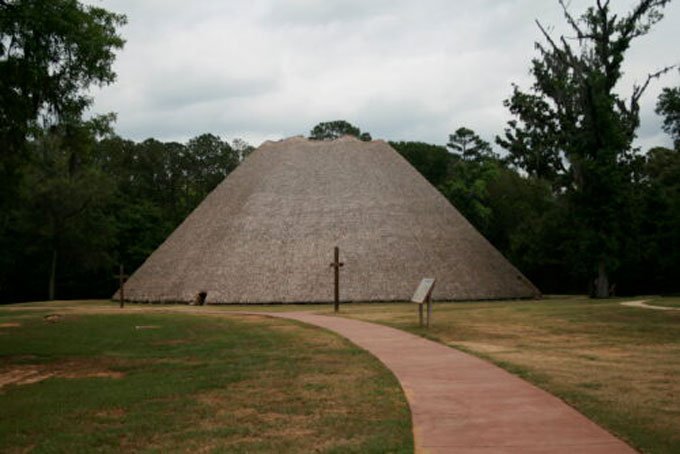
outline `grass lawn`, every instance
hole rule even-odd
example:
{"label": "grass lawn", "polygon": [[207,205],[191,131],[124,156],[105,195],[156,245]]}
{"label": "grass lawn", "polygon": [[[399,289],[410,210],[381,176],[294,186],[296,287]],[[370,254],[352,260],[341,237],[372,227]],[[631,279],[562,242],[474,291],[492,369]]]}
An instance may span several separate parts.
{"label": "grass lawn", "polygon": [[[50,311],[40,310],[44,303],[0,308],[0,386],[0,446],[0,452],[46,451],[51,452],[129,451],[322,452],[413,452],[409,407],[395,378],[375,358],[332,333],[287,321],[245,316],[211,317],[161,313],[89,314],[76,311],[60,311],[59,307],[89,305],[71,302],[52,305]],[[57,312],[63,315],[52,324],[43,316]]]}
{"label": "grass lawn", "polygon": [[662,306],[667,307],[680,308],[680,298],[656,298],[649,301],[648,304],[652,304],[656,306]]}
{"label": "grass lawn", "polygon": [[[595,301],[577,297],[562,297],[537,301],[434,304],[433,327],[428,332],[417,326],[416,304],[342,305],[342,315],[386,324],[422,335],[488,359],[560,397],[589,417],[644,452],[657,453],[680,453],[680,311],[658,311],[620,306],[620,300]],[[680,298],[650,299],[650,304],[680,306]]]}

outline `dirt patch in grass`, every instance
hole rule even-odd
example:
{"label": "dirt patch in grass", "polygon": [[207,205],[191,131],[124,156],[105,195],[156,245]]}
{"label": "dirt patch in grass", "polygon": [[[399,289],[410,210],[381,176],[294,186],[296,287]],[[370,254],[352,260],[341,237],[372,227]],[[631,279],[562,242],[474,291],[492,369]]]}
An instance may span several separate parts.
{"label": "dirt patch in grass", "polygon": [[15,322],[8,322],[6,323],[0,323],[0,328],[17,328],[21,326],[21,323]]}
{"label": "dirt patch in grass", "polygon": [[477,351],[484,353],[506,353],[514,351],[505,346],[485,343],[479,342],[456,342],[449,344],[455,347],[462,347],[466,349]]}
{"label": "dirt patch in grass", "polygon": [[63,315],[59,314],[50,314],[43,317],[45,321],[49,322],[50,323],[56,323],[60,321],[63,317]]}
{"label": "dirt patch in grass", "polygon": [[167,340],[163,340],[154,342],[152,342],[152,345],[162,346],[163,345],[169,346],[180,345],[185,345],[191,343],[186,339],[171,339]]}
{"label": "dirt patch in grass", "polygon": [[51,378],[65,378],[69,379],[88,378],[109,378],[120,379],[125,375],[121,372],[111,370],[101,364],[91,361],[74,360],[70,361],[42,364],[7,364],[0,366],[0,391],[5,387],[11,385],[19,386],[33,384]]}
{"label": "dirt patch in grass", "polygon": [[127,413],[125,409],[119,408],[113,408],[109,409],[105,409],[94,412],[93,414],[96,418],[107,419],[122,419]]}

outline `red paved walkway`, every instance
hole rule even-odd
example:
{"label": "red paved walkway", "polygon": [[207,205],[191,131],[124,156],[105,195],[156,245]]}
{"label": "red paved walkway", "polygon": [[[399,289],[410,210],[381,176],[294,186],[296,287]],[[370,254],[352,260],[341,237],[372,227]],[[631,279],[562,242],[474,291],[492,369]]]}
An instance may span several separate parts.
{"label": "red paved walkway", "polygon": [[634,453],[633,449],[598,426],[557,398],[490,363],[435,342],[398,330],[380,325],[337,317],[288,312],[266,314],[270,316],[292,319],[326,328],[339,334],[375,355],[396,375],[406,394],[412,413],[416,451],[422,453]]}

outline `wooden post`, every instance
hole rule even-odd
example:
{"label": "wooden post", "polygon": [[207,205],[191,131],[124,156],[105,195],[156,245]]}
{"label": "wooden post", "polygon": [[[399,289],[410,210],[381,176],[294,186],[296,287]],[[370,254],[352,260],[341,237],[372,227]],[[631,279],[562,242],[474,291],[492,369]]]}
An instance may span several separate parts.
{"label": "wooden post", "polygon": [[334,249],[334,262],[329,265],[334,268],[334,311],[337,313],[339,310],[339,273],[340,267],[344,266],[344,263],[339,261],[339,247],[336,246]]}
{"label": "wooden post", "polygon": [[130,276],[125,275],[124,271],[124,267],[123,264],[120,264],[119,269],[119,274],[113,276],[118,278],[119,280],[119,294],[120,308],[124,308],[124,286],[126,279]]}
{"label": "wooden post", "polygon": [[427,328],[431,327],[430,326],[432,314],[432,305],[431,294],[428,294],[426,302],[427,304]]}
{"label": "wooden post", "polygon": [[423,304],[419,304],[419,325],[422,329],[423,325]]}

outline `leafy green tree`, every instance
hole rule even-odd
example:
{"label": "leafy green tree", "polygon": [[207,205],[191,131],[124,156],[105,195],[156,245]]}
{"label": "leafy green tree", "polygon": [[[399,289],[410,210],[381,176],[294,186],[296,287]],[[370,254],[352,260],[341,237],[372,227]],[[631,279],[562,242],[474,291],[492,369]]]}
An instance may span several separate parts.
{"label": "leafy green tree", "polygon": [[561,205],[561,200],[553,193],[550,183],[544,180],[522,175],[513,169],[501,167],[492,180],[488,180],[486,190],[487,195],[486,204],[491,213],[491,219],[485,233],[486,238],[545,293],[556,293],[574,290],[574,279],[578,278],[570,270],[563,257],[569,252],[565,247],[565,237],[568,232],[564,227],[565,211]]}
{"label": "leafy green tree", "polygon": [[617,273],[626,285],[625,291],[629,293],[644,294],[670,292],[677,292],[680,281],[680,155],[677,151],[661,147],[656,147],[651,149],[638,165],[633,183],[634,196],[629,199],[636,215],[631,218],[623,250],[620,269]]}
{"label": "leafy green tree", "polygon": [[433,186],[438,187],[445,182],[448,176],[449,166],[453,158],[446,148],[446,147],[419,142],[402,141],[400,142],[390,142],[390,145],[398,152],[430,182]]}
{"label": "leafy green tree", "polygon": [[185,145],[173,142],[165,143],[150,138],[139,144],[114,136],[105,138],[97,144],[97,159],[103,171],[114,180],[116,188],[112,202],[107,207],[112,216],[115,227],[115,241],[110,251],[116,262],[124,264],[127,271],[133,271],[145,260],[183,219],[191,208],[188,200],[187,173],[184,168]]}
{"label": "leafy green tree", "polygon": [[122,48],[124,42],[115,29],[125,23],[125,17],[95,6],[85,6],[76,0],[5,0],[0,2],[0,141],[3,145],[1,153],[5,159],[21,151],[33,125],[41,114],[59,117],[78,118],[92,100],[85,92],[91,84],[109,84],[116,78],[112,68],[116,50]]}
{"label": "leafy green tree", "polygon": [[680,87],[674,88],[664,88],[658,99],[656,110],[657,114],[664,116],[663,127],[664,131],[672,137],[675,149],[680,151]]}
{"label": "leafy green tree", "polygon": [[515,86],[513,96],[505,103],[520,120],[510,122],[503,139],[497,141],[510,152],[513,161],[531,174],[561,180],[559,185],[566,194],[573,224],[572,249],[585,264],[585,272],[597,274],[595,295],[602,298],[608,295],[610,274],[617,268],[626,233],[631,165],[635,160],[632,144],[639,124],[639,102],[651,80],[666,72],[669,68],[650,74],[643,84],[634,86],[630,98],[626,100],[614,90],[621,77],[625,53],[634,39],[644,35],[662,18],[662,10],[669,0],[639,0],[630,12],[622,17],[612,13],[609,1],[599,0],[579,18],[572,16],[562,0],[560,1],[566,20],[575,35],[575,41],[565,38],[555,39],[538,23],[546,42],[536,44],[540,56],[532,61],[531,72],[535,80],[530,94],[524,94]]}
{"label": "leafy green tree", "polygon": [[134,162],[129,167],[120,169],[121,174],[130,182],[127,188],[123,188],[123,193],[133,198],[134,202],[146,200],[151,201],[163,212],[163,222],[158,226],[169,233],[176,223],[180,222],[187,213],[185,208],[195,196],[191,192],[192,188],[188,181],[191,173],[196,171],[187,169],[193,165],[186,157],[187,151],[185,145],[174,142],[165,143],[154,139],[148,139],[140,143],[136,144],[132,150]]}
{"label": "leafy green tree", "polygon": [[[74,119],[35,132],[28,144],[17,206],[11,213],[5,248],[0,259],[7,260],[0,274],[0,301],[12,301],[51,297],[106,297],[113,293],[115,285],[112,278],[114,264],[123,263],[129,272],[134,271],[239,162],[252,146],[237,138],[238,151],[216,135],[206,134],[193,138],[186,143],[166,142],[150,139],[137,143],[114,136],[107,127],[114,118],[109,116],[85,122]],[[43,286],[36,290],[35,281],[48,281],[47,292]]]}
{"label": "leafy green tree", "polygon": [[192,189],[193,205],[197,204],[229,174],[232,170],[236,168],[240,161],[238,152],[233,149],[229,143],[212,134],[203,134],[188,141],[186,148],[185,163],[184,167],[191,180],[189,184]]}
{"label": "leafy green tree", "polygon": [[25,178],[30,180],[36,173],[36,164],[30,139],[45,141],[45,128],[63,122],[77,124],[82,112],[91,102],[86,90],[93,84],[103,85],[111,83],[115,77],[112,66],[116,50],[121,48],[124,42],[115,29],[125,23],[125,17],[97,7],[83,5],[75,0],[1,0],[0,5],[0,251],[0,294],[14,280],[12,276],[23,250],[15,240],[22,235],[17,230],[25,213]]}
{"label": "leafy green tree", "polygon": [[348,135],[356,137],[363,141],[372,141],[371,135],[367,132],[362,132],[359,128],[344,120],[335,120],[337,121],[323,122],[318,124],[311,130],[309,138],[313,140],[332,140]]}
{"label": "leafy green tree", "polygon": [[656,148],[649,151],[644,167],[646,189],[644,193],[645,199],[642,232],[644,236],[641,243],[649,246],[642,251],[644,260],[638,274],[646,276],[656,289],[664,290],[670,292],[677,292],[680,279],[680,155],[677,151],[663,148]]}
{"label": "leafy green tree", "polygon": [[42,132],[32,143],[31,158],[24,183],[23,216],[30,219],[33,224],[30,230],[35,247],[39,247],[47,256],[49,262],[48,299],[55,299],[59,263],[76,262],[80,268],[93,268],[110,264],[110,257],[107,253],[109,244],[113,241],[112,219],[108,217],[103,209],[110,199],[114,189],[112,180],[95,165],[92,152],[97,135],[107,131],[101,127],[108,122],[97,119],[87,122],[73,121],[63,122]]}
{"label": "leafy green tree", "polygon": [[[504,105],[509,109],[511,113],[521,119],[521,123],[516,120],[509,121],[504,137],[496,137],[496,142],[509,152],[505,159],[509,164],[526,172],[529,176],[539,179],[551,181],[555,189],[562,189],[565,185],[565,176],[568,172],[566,162],[565,153],[561,146],[559,133],[560,129],[559,120],[553,113],[550,102],[540,93],[525,93],[520,91],[518,86],[513,85],[513,93],[510,99],[504,101]],[[534,90],[542,90],[536,85]]]}
{"label": "leafy green tree", "polygon": [[488,236],[493,217],[493,212],[490,206],[490,197],[488,189],[489,184],[498,177],[501,170],[501,162],[491,159],[483,159],[476,161],[468,161],[459,156],[454,155],[448,169],[447,179],[439,187],[440,192],[460,211],[462,215],[476,227],[483,235]]}
{"label": "leafy green tree", "polygon": [[242,139],[237,138],[233,140],[231,144],[231,148],[236,152],[239,161],[243,161],[255,148]]}
{"label": "leafy green tree", "polygon": [[493,152],[490,144],[482,139],[472,130],[465,127],[460,127],[455,132],[449,136],[449,141],[447,145],[454,153],[459,155],[463,160],[479,160],[487,158],[493,158],[497,157]]}
{"label": "leafy green tree", "polygon": [[110,208],[115,215],[116,231],[116,244],[114,256],[131,271],[138,267],[208,194],[239,164],[240,160],[252,147],[243,140],[235,139],[240,149],[236,151],[228,142],[212,134],[204,134],[191,139],[185,144],[148,139],[138,144],[116,137],[107,138],[98,144],[98,161],[106,172],[114,178],[117,188],[114,202]]}
{"label": "leafy green tree", "polygon": [[439,189],[464,216],[483,234],[488,237],[492,225],[493,213],[490,203],[488,188],[490,183],[498,178],[503,166],[497,155],[493,151],[490,144],[482,139],[471,129],[464,127],[459,127],[454,134],[449,135],[449,140],[447,147],[452,150],[447,167],[447,177],[445,182],[439,185]]}

